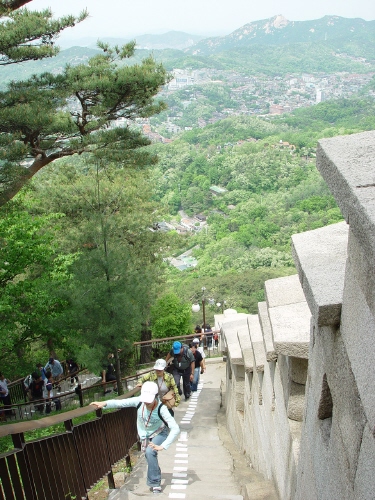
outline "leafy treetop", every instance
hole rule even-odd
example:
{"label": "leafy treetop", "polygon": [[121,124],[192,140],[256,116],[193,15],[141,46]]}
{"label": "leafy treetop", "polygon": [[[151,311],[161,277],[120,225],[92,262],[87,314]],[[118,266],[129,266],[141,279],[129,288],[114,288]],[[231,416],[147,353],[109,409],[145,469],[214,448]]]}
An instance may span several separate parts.
{"label": "leafy treetop", "polygon": [[[165,84],[169,77],[163,66],[150,57],[135,65],[119,65],[124,60],[133,56],[136,42],[131,42],[121,47],[110,47],[106,44],[98,43],[103,52],[91,58],[87,65],[66,66],[62,74],[54,75],[47,73],[33,77],[23,82],[12,82],[6,91],[0,93],[0,159],[2,163],[0,173],[0,207],[12,198],[39,170],[57,159],[83,153],[92,153],[98,158],[106,158],[109,149],[113,160],[117,154],[119,163],[124,166],[135,161],[131,152],[150,143],[140,133],[129,126],[129,121],[139,117],[148,117],[165,109],[165,103],[153,100],[161,86]],[[125,127],[113,127],[114,122],[121,117],[125,122]],[[130,154],[124,154],[128,150]]]}
{"label": "leafy treetop", "polygon": [[52,19],[52,13],[50,9],[46,9],[41,11],[31,11],[25,8],[19,9],[32,0],[1,0],[0,5],[1,35],[0,42],[0,65],[7,65],[30,60],[37,60],[56,55],[59,50],[55,45],[55,41],[60,32],[66,28],[75,26],[75,24],[82,21],[89,15],[85,9],[78,17],[71,15],[63,17],[59,19]]}

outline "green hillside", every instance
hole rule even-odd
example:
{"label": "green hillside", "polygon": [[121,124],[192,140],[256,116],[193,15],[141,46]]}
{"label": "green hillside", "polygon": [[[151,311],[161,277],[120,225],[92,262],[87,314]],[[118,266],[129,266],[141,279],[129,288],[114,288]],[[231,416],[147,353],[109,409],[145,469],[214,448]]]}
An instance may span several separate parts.
{"label": "green hillside", "polygon": [[298,43],[317,43],[326,42],[338,48],[348,42],[373,44],[375,40],[375,21],[366,21],[362,19],[354,19],[335,16],[326,16],[320,19],[305,21],[289,21],[282,16],[274,16],[273,18],[261,20],[246,24],[227,36],[203,39],[193,47],[187,50],[192,53],[205,55],[217,53],[235,48],[248,47],[259,45],[266,45],[283,46]]}
{"label": "green hillside", "polygon": [[[186,300],[201,286],[211,289],[217,297],[226,297],[229,306],[255,314],[257,302],[263,299],[263,280],[296,272],[289,247],[292,234],[310,230],[343,220],[340,211],[315,166],[315,147],[320,138],[375,129],[375,103],[372,98],[358,97],[348,99],[327,102],[270,120],[261,118],[239,117],[228,118],[199,130],[187,132],[169,145],[155,145],[151,147],[160,157],[154,175],[157,199],[175,219],[181,209],[188,215],[203,214],[207,216],[207,227],[187,239],[181,238],[177,254],[191,247],[195,248],[193,254],[198,260],[198,267],[182,272],[170,267],[168,285]],[[213,184],[228,190],[222,195],[214,196],[210,190]],[[213,305],[211,315],[216,311]]]}

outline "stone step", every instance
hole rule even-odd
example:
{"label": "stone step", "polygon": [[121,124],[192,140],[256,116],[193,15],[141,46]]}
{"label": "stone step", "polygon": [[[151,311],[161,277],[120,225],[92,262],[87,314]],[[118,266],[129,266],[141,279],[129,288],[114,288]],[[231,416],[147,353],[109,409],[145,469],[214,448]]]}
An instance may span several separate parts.
{"label": "stone step", "polygon": [[279,500],[279,496],[278,496],[273,484],[268,481],[257,483],[249,483],[243,486],[241,490],[244,500]]}
{"label": "stone step", "polygon": [[[225,423],[225,414],[221,415],[223,422],[218,423],[221,403],[220,390],[220,384],[225,372],[225,365],[221,363],[212,365],[204,376],[203,390],[198,397],[197,404],[182,402],[176,412],[176,420],[180,423],[181,433],[177,439],[168,450],[159,453],[159,463],[162,473],[162,493],[155,496],[146,485],[147,464],[144,455],[139,459],[130,475],[126,479],[125,484],[118,490],[111,491],[108,500],[134,500],[142,498],[151,498],[191,500],[244,500],[244,494],[245,490],[241,491],[241,486],[251,481],[263,483],[264,477],[255,473],[244,461],[244,454],[240,454],[234,465],[233,455],[229,449],[230,436],[224,441],[219,430]],[[238,478],[234,473],[242,467],[246,470]],[[183,423],[184,418],[191,418],[187,424]],[[261,500],[262,496],[254,496],[254,500]]]}

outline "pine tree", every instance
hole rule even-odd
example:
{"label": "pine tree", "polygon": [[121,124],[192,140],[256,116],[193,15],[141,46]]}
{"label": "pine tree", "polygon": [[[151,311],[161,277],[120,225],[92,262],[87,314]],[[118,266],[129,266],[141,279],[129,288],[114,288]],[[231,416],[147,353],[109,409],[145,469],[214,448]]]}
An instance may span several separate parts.
{"label": "pine tree", "polygon": [[[125,61],[134,55],[135,41],[120,47],[111,48],[106,44],[98,44],[103,52],[91,58],[87,65],[67,66],[59,76],[46,73],[33,77],[26,81],[10,83],[6,91],[0,93],[0,207],[12,199],[27,182],[44,167],[58,159],[78,154],[89,153],[100,159],[105,158],[110,150],[113,161],[117,158],[120,165],[133,164],[142,157],[141,151],[135,160],[132,151],[146,145],[150,142],[128,124],[136,118],[148,117],[166,108],[163,102],[154,100],[155,95],[168,79],[168,75],[163,66],[150,57],[135,65],[127,65]],[[123,119],[125,126],[116,126],[117,119]]]}
{"label": "pine tree", "polygon": [[[155,204],[151,201],[152,187],[145,172],[133,168],[119,169],[117,164],[111,164],[109,156],[105,164],[86,165],[85,169],[71,166],[68,173],[62,168],[58,169],[60,190],[51,182],[52,176],[48,175],[48,182],[39,182],[41,203],[46,207],[46,199],[51,200],[48,209],[58,210],[66,215],[62,222],[65,226],[63,231],[70,239],[70,250],[78,251],[80,255],[72,267],[72,278],[65,296],[70,303],[65,322],[59,319],[60,333],[72,338],[78,358],[84,365],[97,372],[110,353],[114,353],[120,393],[121,387],[120,352],[128,370],[133,360],[132,343],[139,339],[142,325],[150,314],[150,308],[155,299],[161,274],[161,261],[162,234],[150,230],[154,217]],[[63,237],[59,242],[65,245],[67,240]]]}
{"label": "pine tree", "polygon": [[68,27],[73,27],[77,23],[85,19],[89,14],[84,10],[77,18],[71,15],[56,19],[52,19],[52,13],[50,9],[46,9],[42,11],[31,11],[25,8],[19,9],[32,0],[2,0],[0,3],[1,34],[0,39],[0,65],[7,65],[32,60],[37,60],[56,55],[60,49],[55,44],[57,37],[61,31]]}

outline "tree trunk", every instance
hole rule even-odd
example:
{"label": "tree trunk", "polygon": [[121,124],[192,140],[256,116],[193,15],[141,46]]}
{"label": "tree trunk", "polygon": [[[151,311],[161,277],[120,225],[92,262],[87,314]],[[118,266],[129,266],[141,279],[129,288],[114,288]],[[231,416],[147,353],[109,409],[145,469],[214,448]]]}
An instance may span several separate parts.
{"label": "tree trunk", "polygon": [[54,339],[49,338],[47,341],[47,345],[49,353],[49,356],[54,358],[57,359],[56,356],[56,352],[54,351],[53,340]]}
{"label": "tree trunk", "polygon": [[[148,344],[142,344],[140,347],[140,356],[139,363],[142,364],[149,363],[152,359],[152,346],[151,342]],[[151,340],[151,335],[152,333],[147,324],[143,324],[142,326],[141,337],[141,341],[146,341]]]}
{"label": "tree trunk", "polygon": [[115,371],[117,383],[118,394],[120,395],[124,394],[121,378],[121,371],[120,360],[119,355],[117,347],[115,350],[114,348],[115,366]]}

